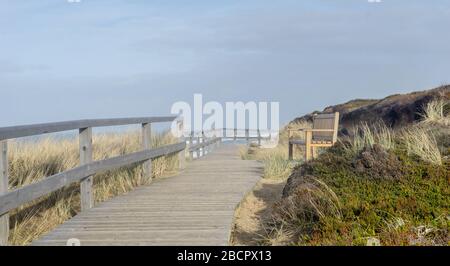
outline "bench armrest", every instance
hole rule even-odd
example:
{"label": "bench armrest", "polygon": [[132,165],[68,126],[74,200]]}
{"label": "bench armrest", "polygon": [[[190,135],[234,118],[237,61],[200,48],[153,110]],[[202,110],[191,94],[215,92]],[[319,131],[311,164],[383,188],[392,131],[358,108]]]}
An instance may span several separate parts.
{"label": "bench armrest", "polygon": [[318,132],[333,132],[336,130],[332,129],[306,129],[303,131]]}
{"label": "bench armrest", "polygon": [[289,132],[296,131],[303,131],[310,130],[310,128],[300,128],[298,129],[288,129]]}
{"label": "bench armrest", "polygon": [[287,130],[288,134],[288,138],[291,139],[292,137],[291,132],[298,131],[304,131],[308,129],[305,128],[302,128],[298,129],[289,129]]}

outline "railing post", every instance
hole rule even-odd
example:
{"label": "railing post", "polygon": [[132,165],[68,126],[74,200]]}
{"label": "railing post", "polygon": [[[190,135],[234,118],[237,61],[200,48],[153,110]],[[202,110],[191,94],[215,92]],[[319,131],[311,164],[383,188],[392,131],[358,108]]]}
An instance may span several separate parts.
{"label": "railing post", "polygon": [[[79,130],[79,137],[80,159],[80,165],[88,164],[92,162],[92,128],[83,128]],[[81,180],[80,188],[81,196],[81,211],[86,210],[92,208],[94,204],[93,189],[93,176],[89,176]]]}
{"label": "railing post", "polygon": [[189,154],[189,160],[192,160],[193,158],[193,153],[190,149],[193,145],[193,131],[191,131],[189,137],[189,148],[187,150]]}
{"label": "railing post", "polygon": [[288,156],[289,160],[293,160],[293,151],[294,147],[293,144],[289,143],[288,144]]}
{"label": "railing post", "polygon": [[258,136],[258,146],[261,146],[261,134],[260,129],[257,130]]}
{"label": "railing post", "polygon": [[[199,148],[196,150],[197,154],[197,159],[201,158],[200,157],[200,148]],[[200,134],[197,138],[197,144],[200,144]]]}
{"label": "railing post", "polygon": [[306,141],[305,147],[306,151],[305,152],[305,162],[309,161],[311,158],[311,150],[312,132],[310,131],[306,131],[305,134],[305,143]]}
{"label": "railing post", "polygon": [[[213,127],[212,128],[213,133],[210,136],[210,140],[214,141],[213,140],[215,139],[216,135],[216,131],[215,126]],[[215,148],[215,142],[212,142],[210,145],[210,152],[212,152]]]}
{"label": "railing post", "polygon": [[[7,140],[2,140],[4,141],[0,141],[0,194],[8,192],[8,159],[7,157],[8,153]],[[9,227],[9,213],[0,214],[0,246],[4,246],[8,245]]]}
{"label": "railing post", "polygon": [[234,141],[238,140],[237,139],[237,128],[234,128]]}
{"label": "railing post", "polygon": [[[183,150],[179,152],[179,169],[182,170],[185,168],[186,158],[186,149],[183,149]],[[177,121],[177,127],[179,131],[180,135],[180,141],[185,141],[184,135],[184,127],[183,120],[181,119]]]}
{"label": "railing post", "polygon": [[[202,150],[202,156],[205,156],[207,154],[208,146],[209,145],[207,145],[203,147]],[[206,137],[205,139],[205,134],[203,130],[202,132],[202,143],[208,142],[207,141]]]}
{"label": "railing post", "polygon": [[[151,141],[152,136],[151,129],[151,123],[144,123],[141,128],[142,142],[142,149],[145,150],[151,149],[152,145],[152,139]],[[143,170],[143,175],[144,181],[147,185],[148,184],[152,182],[152,160],[150,159],[146,161],[142,164]]]}
{"label": "railing post", "polygon": [[188,151],[189,155],[189,158],[192,162],[193,158],[193,153],[194,153],[191,149],[191,148],[193,145],[193,141],[194,131],[191,131],[190,134],[189,143],[190,143]]}
{"label": "railing post", "polygon": [[246,129],[245,131],[247,144],[249,144],[249,129]]}

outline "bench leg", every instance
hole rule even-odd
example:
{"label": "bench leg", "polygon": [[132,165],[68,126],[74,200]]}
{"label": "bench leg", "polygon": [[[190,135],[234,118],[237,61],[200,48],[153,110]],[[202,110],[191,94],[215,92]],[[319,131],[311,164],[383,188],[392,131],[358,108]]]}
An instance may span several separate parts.
{"label": "bench leg", "polygon": [[312,157],[313,159],[317,158],[317,152],[316,147],[311,147]]}
{"label": "bench leg", "polygon": [[309,145],[305,147],[305,161],[310,161],[311,159],[311,148]]}
{"label": "bench leg", "polygon": [[290,144],[288,145],[289,147],[289,160],[293,160],[293,144],[288,143]]}
{"label": "bench leg", "polygon": [[311,144],[312,140],[312,132],[308,131],[306,131],[305,138],[305,162],[310,161],[311,159],[311,154],[312,148]]}

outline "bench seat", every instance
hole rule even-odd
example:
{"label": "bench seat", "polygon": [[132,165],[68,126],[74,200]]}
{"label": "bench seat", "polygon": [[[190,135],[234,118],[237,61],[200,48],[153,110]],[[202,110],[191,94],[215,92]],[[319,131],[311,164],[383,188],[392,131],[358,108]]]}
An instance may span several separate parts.
{"label": "bench seat", "polygon": [[[337,141],[339,122],[339,111],[334,113],[330,113],[318,114],[313,116],[313,123],[312,128],[296,129],[288,129],[289,147],[289,159],[293,160],[293,155],[294,151],[293,146],[296,145],[300,145],[305,146],[305,161],[308,161],[313,158],[317,156],[316,148],[323,147],[330,147],[334,145]],[[293,138],[290,131],[302,131],[305,135],[304,139]]]}
{"label": "bench seat", "polygon": [[[291,144],[300,145],[306,145],[306,141],[302,139],[292,139],[288,142]],[[316,140],[312,140],[311,144],[327,144],[331,145],[334,143],[331,141],[324,141]]]}

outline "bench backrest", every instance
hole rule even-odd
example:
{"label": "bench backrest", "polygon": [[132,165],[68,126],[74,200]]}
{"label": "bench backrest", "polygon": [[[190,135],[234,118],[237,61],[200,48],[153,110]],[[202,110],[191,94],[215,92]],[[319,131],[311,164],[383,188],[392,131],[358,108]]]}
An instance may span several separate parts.
{"label": "bench backrest", "polygon": [[316,141],[330,141],[334,144],[337,140],[338,129],[339,123],[339,112],[334,112],[336,113],[331,113],[321,114],[315,115],[313,119],[313,129],[331,129],[335,131],[331,132],[313,132],[312,135],[312,139]]}

